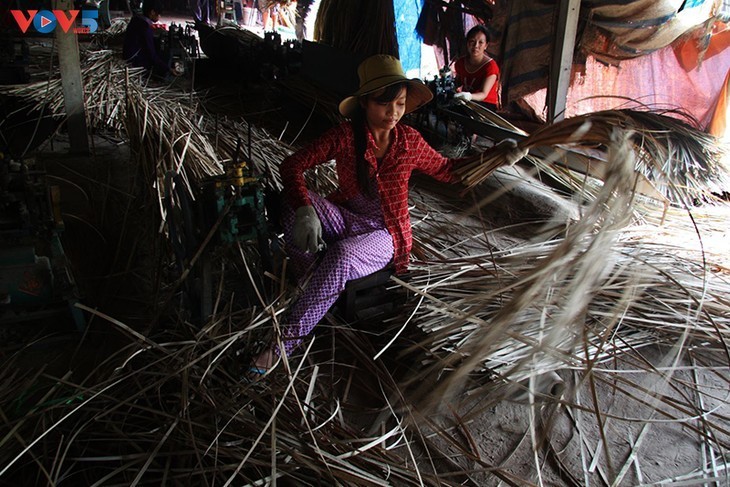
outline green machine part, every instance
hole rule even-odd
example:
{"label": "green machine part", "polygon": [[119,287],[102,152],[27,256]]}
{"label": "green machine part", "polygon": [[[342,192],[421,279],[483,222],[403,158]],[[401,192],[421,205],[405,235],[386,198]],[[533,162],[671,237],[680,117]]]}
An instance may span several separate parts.
{"label": "green machine part", "polygon": [[267,235],[267,230],[263,190],[263,186],[259,178],[245,176],[246,163],[239,163],[230,172],[227,179],[216,182],[216,207],[219,215],[225,211],[226,204],[230,199],[230,206],[219,230],[220,239],[224,243],[244,242],[258,239]]}

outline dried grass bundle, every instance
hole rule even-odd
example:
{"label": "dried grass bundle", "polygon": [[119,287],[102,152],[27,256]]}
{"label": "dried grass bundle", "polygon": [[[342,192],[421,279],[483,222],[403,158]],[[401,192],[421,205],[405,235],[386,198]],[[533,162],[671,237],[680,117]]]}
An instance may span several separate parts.
{"label": "dried grass bundle", "polygon": [[[460,353],[449,355],[446,364],[449,368],[461,362],[455,374],[441,385],[442,389],[436,396],[449,395],[456,388],[462,388],[468,373],[476,369],[487,356],[499,361],[497,350],[514,350],[514,346],[505,347],[501,339],[520,340],[520,336],[541,337],[537,343],[525,339],[526,345],[534,351],[526,359],[534,364],[537,356],[549,357],[572,356],[575,338],[584,337],[580,329],[584,326],[587,306],[605,276],[611,272],[611,257],[617,233],[627,225],[631,214],[633,163],[630,146],[625,144],[617,147],[605,188],[582,216],[581,220],[570,226],[561,242],[550,242],[538,250],[537,260],[518,256],[519,262],[528,262],[527,275],[517,274],[510,284],[501,281],[500,289],[510,289],[510,294],[496,301],[494,295],[475,295],[473,304],[466,302],[460,305],[463,315],[457,315],[454,324],[446,327],[430,338],[458,336],[470,328],[473,332],[458,340]],[[516,371],[529,371],[526,361],[505,360]],[[485,310],[477,305],[486,302],[500,303],[498,309]],[[528,327],[538,327],[533,331],[515,331],[521,328],[520,323]],[[487,321],[478,317],[485,311],[492,315]],[[552,319],[546,328],[546,315]],[[614,147],[618,144],[616,131]],[[511,373],[501,374],[509,377]]]}
{"label": "dried grass bundle", "polygon": [[[14,374],[15,394],[5,395],[0,408],[11,433],[0,439],[0,478],[27,482],[56,484],[71,476],[84,485],[122,485],[183,483],[237,485],[259,485],[283,476],[303,485],[344,483],[354,485],[388,485],[395,482],[405,485],[443,485],[434,474],[421,470],[404,442],[411,435],[397,424],[382,433],[361,431],[349,409],[346,390],[341,398],[331,397],[332,389],[343,390],[336,379],[303,360],[291,365],[291,376],[275,373],[260,383],[246,380],[247,351],[251,346],[251,337],[272,328],[272,318],[281,312],[286,300],[279,304],[237,315],[223,308],[201,331],[180,325],[155,338],[144,336],[117,320],[81,305],[96,320],[92,327],[112,327],[128,337],[130,344],[110,355],[87,376],[71,373],[62,377],[22,372],[19,368],[5,368],[3,374]],[[386,397],[395,397],[395,382],[387,379],[389,372],[373,362],[366,366],[373,376],[382,376]],[[356,340],[344,348],[361,351],[354,359],[363,361],[362,351],[369,349]],[[20,393],[32,389],[39,391],[38,397]]]}
{"label": "dried grass bundle", "polygon": [[[577,444],[555,456],[562,466],[578,475],[618,486],[635,463],[637,471],[641,455],[653,455],[641,442],[658,417],[697,432],[703,453],[717,458],[728,445],[728,430],[722,414],[714,415],[705,408],[726,410],[729,398],[725,392],[730,382],[726,368],[730,361],[730,302],[727,298],[730,287],[722,245],[702,241],[724,230],[717,219],[697,227],[691,215],[670,211],[665,230],[630,217],[635,200],[633,184],[634,153],[630,136],[618,137],[609,148],[610,175],[577,222],[570,224],[561,238],[548,240],[534,238],[502,250],[495,248],[487,226],[482,233],[469,233],[476,227],[451,224],[451,234],[430,233],[432,227],[415,224],[414,239],[428,242],[433,261],[417,262],[408,280],[395,282],[415,294],[410,305],[393,321],[391,333],[403,333],[403,322],[423,329],[425,336],[404,353],[404,357],[423,352],[422,368],[414,367],[404,385],[414,388],[428,410],[443,411],[446,404],[458,403],[464,392],[478,403],[467,417],[473,419],[510,399],[527,403],[536,473],[545,445],[550,443],[556,411],[543,405],[557,399],[571,412]],[[628,424],[639,438],[633,450],[607,445],[618,428]],[[722,460],[714,467],[702,463],[687,477],[666,477],[690,479],[723,474]],[[613,409],[612,401],[636,403],[633,417],[624,417],[626,410]],[[709,375],[696,373],[699,348]],[[419,200],[414,217],[423,218],[424,203]],[[728,216],[727,205],[706,210]],[[695,423],[696,414],[704,414],[701,426]],[[474,251],[480,241],[485,246],[480,253]],[[633,372],[629,376],[623,368],[625,362]],[[661,346],[658,360],[652,347]],[[437,213],[435,198],[429,212]],[[622,466],[615,462],[630,455]],[[719,377],[716,391],[712,375]],[[564,392],[562,378],[570,386]],[[708,252],[690,251],[706,247]],[[584,463],[575,462],[576,453]]]}
{"label": "dried grass bundle", "polygon": [[96,32],[92,38],[90,44],[89,51],[104,50],[109,41],[119,36],[123,36],[129,23],[129,19],[125,17],[117,17],[111,19],[110,25],[104,29]]}
{"label": "dried grass bundle", "polygon": [[[82,57],[82,80],[86,105],[87,124],[90,129],[109,130],[120,132],[123,128],[128,81],[132,81],[136,85],[141,86],[147,98],[152,99],[162,98],[169,103],[173,102],[184,103],[189,100],[188,96],[178,91],[169,90],[168,87],[147,85],[143,68],[131,68],[111,50],[86,50]],[[50,74],[48,79],[23,85],[0,86],[0,94],[24,100],[27,104],[18,109],[35,109],[49,114],[55,117],[65,117],[63,92],[59,73],[56,67]]]}
{"label": "dried grass bundle", "polygon": [[[644,175],[667,197],[675,203],[692,205],[695,200],[713,199],[711,192],[720,193],[730,188],[730,175],[720,162],[723,150],[714,137],[698,129],[696,124],[667,115],[668,111],[643,111],[626,109],[597,112],[574,117],[540,128],[518,144],[523,148],[552,147],[560,145],[582,147],[605,150],[614,128],[619,127],[632,133],[632,143],[637,155],[637,171]],[[488,159],[478,156],[459,170],[465,186],[471,188],[478,184],[504,163],[506,149],[490,152]]]}

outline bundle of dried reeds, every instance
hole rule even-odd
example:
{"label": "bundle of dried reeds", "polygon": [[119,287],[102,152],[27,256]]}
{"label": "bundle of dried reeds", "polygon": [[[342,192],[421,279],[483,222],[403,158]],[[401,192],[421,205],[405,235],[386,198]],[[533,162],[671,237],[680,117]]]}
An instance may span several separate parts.
{"label": "bundle of dried reeds", "polygon": [[129,23],[129,19],[124,17],[117,17],[111,19],[110,25],[104,29],[96,32],[91,40],[89,50],[101,50],[106,49],[107,45],[110,40],[123,35],[125,32]]}
{"label": "bundle of dried reeds", "polygon": [[[302,485],[345,483],[363,485],[387,485],[393,481],[407,485],[438,484],[433,473],[419,472],[416,464],[388,451],[404,441],[406,432],[397,425],[388,431],[372,435],[361,434],[342,412],[343,404],[331,402],[329,377],[320,378],[315,367],[299,364],[290,380],[272,375],[265,383],[249,383],[245,378],[245,368],[236,358],[236,351],[246,344],[247,336],[270,323],[269,313],[221,317],[197,332],[176,328],[160,343],[132,331],[122,323],[98,313],[94,315],[129,335],[133,343],[111,355],[87,377],[70,373],[62,377],[16,371],[14,380],[3,380],[7,386],[2,404],[5,424],[13,430],[2,438],[0,477],[10,482],[58,484],[71,476],[84,485],[125,485],[182,483],[236,485],[260,485],[284,476]],[[231,320],[250,320],[250,325],[239,329]],[[40,393],[32,397],[28,392],[33,389]],[[39,431],[40,420],[46,425]]]}
{"label": "bundle of dried reeds", "polygon": [[[141,86],[148,98],[153,99],[163,97],[168,102],[185,102],[190,98],[179,91],[171,91],[162,86],[147,85],[143,68],[131,68],[116,54],[110,50],[89,50],[84,52],[82,59],[82,80],[86,105],[87,122],[90,129],[101,129],[121,131],[123,126],[127,81],[132,80],[134,84]],[[59,71],[55,68],[50,74],[48,79],[23,85],[12,85],[0,87],[0,94],[26,100],[27,105],[19,109],[32,108],[43,109],[52,116],[61,117],[65,116],[64,100]]]}
{"label": "bundle of dried reeds", "polygon": [[470,118],[476,121],[485,122],[503,128],[507,129],[517,134],[527,136],[527,133],[507,120],[478,102],[460,100],[458,103],[462,106],[468,109]]}
{"label": "bundle of dried reeds", "polygon": [[241,28],[234,24],[221,27],[215,27],[202,25],[198,27],[201,50],[210,58],[228,66],[233,70],[246,70],[243,76],[250,76],[253,67],[261,62],[259,58],[263,43],[263,38],[257,34],[249,30]]}
{"label": "bundle of dried reeds", "polygon": [[[609,178],[600,200],[587,211],[585,224],[570,229],[564,240],[537,242],[506,251],[417,263],[406,286],[415,291],[415,300],[393,324],[416,326],[428,332],[414,356],[422,363],[405,362],[423,387],[433,389],[428,399],[453,406],[453,413],[425,415],[395,375],[402,362],[336,320],[334,334],[322,323],[318,336],[288,364],[255,384],[244,378],[254,337],[267,336],[285,311],[289,292],[246,312],[221,307],[200,331],[178,323],[156,338],[141,335],[113,318],[87,308],[94,329],[112,327],[130,338],[130,345],[112,354],[89,375],[54,376],[12,366],[15,356],[8,357],[2,370],[6,393],[1,403],[9,433],[2,438],[2,478],[55,484],[71,476],[84,484],[194,483],[258,485],[284,478],[303,485],[483,485],[501,480],[508,485],[529,485],[536,474],[550,480],[549,457],[561,463],[564,475],[609,484],[628,478],[627,467],[652,462],[651,448],[642,448],[642,440],[656,420],[676,423],[694,434],[708,454],[728,447],[723,421],[711,409],[722,406],[723,341],[730,317],[727,293],[714,279],[690,278],[697,263],[678,259],[654,245],[642,247],[626,218],[630,195],[633,169],[629,153],[623,172]],[[478,418],[524,389],[527,404],[520,414],[531,419],[514,451],[532,452],[535,462],[525,473],[524,456],[509,454],[497,459],[486,449],[490,439],[503,435],[498,427],[480,434]],[[638,352],[656,342],[674,344],[691,358],[693,378],[681,367],[653,365]],[[571,386],[560,400],[566,409],[562,414],[545,408],[538,377],[557,368]],[[666,478],[655,479],[644,469],[645,480],[685,480],[721,474],[721,459],[715,467],[702,465],[681,477],[665,466]],[[558,445],[549,422],[570,417],[577,444]],[[627,422],[638,425],[628,453],[615,427]],[[476,368],[453,396],[445,393],[470,361]],[[646,409],[628,413],[613,406],[630,397]],[[478,404],[463,409],[457,405],[465,390]],[[406,329],[399,339],[412,342],[414,331]],[[617,370],[624,356],[630,358],[629,370]],[[704,346],[702,355],[689,346],[697,341]],[[656,384],[681,391],[676,398]],[[451,236],[430,235],[434,245]],[[429,211],[439,212],[438,198],[433,198]],[[224,270],[246,263],[227,261]],[[653,305],[671,303],[679,309]],[[693,318],[708,321],[698,327]],[[714,374],[720,383],[709,382]]]}
{"label": "bundle of dried reeds", "polygon": [[[518,144],[523,148],[552,147],[559,144],[604,149],[609,143],[609,139],[614,128],[619,127],[632,133],[632,141],[638,156],[636,169],[649,179],[661,192],[673,202],[692,205],[695,199],[712,199],[712,192],[721,193],[730,187],[730,176],[720,162],[722,149],[714,137],[700,130],[689,121],[684,121],[674,116],[668,116],[667,112],[645,111],[627,109],[597,112],[574,117],[542,127]],[[487,158],[477,156],[460,170],[463,182],[470,188],[482,181],[504,163],[505,150],[490,152]]]}
{"label": "bundle of dried reeds", "polygon": [[[693,412],[729,404],[726,393],[713,394],[713,380],[695,371],[698,359],[713,374],[720,374],[719,387],[725,389],[730,381],[724,371],[730,361],[730,302],[727,298],[730,285],[721,243],[702,242],[725,231],[714,216],[697,228],[693,215],[672,210],[666,218],[664,231],[648,221],[630,218],[635,200],[632,175],[635,165],[631,133],[609,145],[610,174],[578,221],[569,225],[560,239],[529,239],[502,250],[494,247],[496,229],[485,228],[479,233],[461,217],[439,233],[431,233],[432,227],[415,223],[414,240],[428,243],[428,259],[414,264],[409,280],[395,282],[415,294],[412,304],[393,320],[391,335],[405,335],[403,322],[421,328],[426,334],[405,355],[421,351],[426,357],[406,381],[434,411],[457,400],[465,392],[478,400],[470,419],[510,398],[530,403],[531,431],[535,452],[549,439],[540,424],[545,397],[557,392],[563,405],[581,412],[576,428],[583,466],[573,465],[573,472],[588,479],[597,472],[586,465],[605,461],[597,476],[608,484],[619,485],[642,454],[651,455],[638,441],[631,457],[622,466],[615,463],[628,454],[622,448],[611,448],[602,455],[600,450],[615,432],[614,424],[636,424],[636,432],[643,440],[653,418],[662,418],[697,432],[703,451],[712,456],[725,447],[727,430],[721,415],[709,414],[698,428]],[[420,198],[412,212],[415,221],[433,219],[439,205],[433,198],[428,206]],[[612,409],[611,401],[627,399],[639,403],[633,420]],[[724,472],[700,462],[686,479]],[[554,371],[570,379],[571,387],[563,393]],[[591,431],[598,431],[602,439],[595,450]],[[729,215],[727,205],[706,210]],[[635,375],[629,377],[621,369],[626,360]],[[570,453],[559,460],[571,464]],[[714,434],[724,437],[716,446]],[[482,253],[474,252],[481,241]],[[669,391],[682,391],[676,398]],[[657,344],[663,350],[655,357]],[[690,378],[684,371],[695,370]]]}

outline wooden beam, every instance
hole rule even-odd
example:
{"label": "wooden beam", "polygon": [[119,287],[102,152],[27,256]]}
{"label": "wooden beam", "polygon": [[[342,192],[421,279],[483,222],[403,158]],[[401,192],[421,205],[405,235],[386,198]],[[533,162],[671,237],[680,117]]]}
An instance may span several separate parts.
{"label": "wooden beam", "polygon": [[[86,121],[85,106],[77,35],[72,26],[66,33],[58,25],[55,31],[65,108],[67,116],[66,122],[71,152],[79,154],[89,154],[88,134]],[[54,0],[54,8],[67,12],[74,9],[73,0]]]}
{"label": "wooden beam", "polygon": [[560,0],[559,5],[558,21],[555,27],[555,40],[551,64],[548,88],[548,122],[553,123],[563,119],[565,110],[568,90],[570,81],[580,8],[580,0]]}

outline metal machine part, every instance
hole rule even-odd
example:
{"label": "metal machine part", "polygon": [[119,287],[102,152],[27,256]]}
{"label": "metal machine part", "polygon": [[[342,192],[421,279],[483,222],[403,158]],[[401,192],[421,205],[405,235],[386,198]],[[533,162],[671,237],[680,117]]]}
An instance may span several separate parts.
{"label": "metal machine part", "polygon": [[163,59],[167,61],[168,65],[176,71],[176,74],[181,75],[189,72],[192,64],[192,60],[198,58],[200,54],[198,41],[193,29],[193,24],[189,23],[184,26],[173,22],[165,29],[156,29],[155,36],[158,51]]}
{"label": "metal machine part", "polygon": [[4,28],[0,28],[0,85],[13,84],[20,84],[27,83],[30,78],[27,69],[29,62],[29,48],[26,40],[16,35],[12,29]]}
{"label": "metal machine part", "polygon": [[439,75],[428,81],[427,84],[433,93],[435,103],[439,106],[447,105],[453,98],[456,91],[456,83],[448,67],[444,67],[439,71]]}
{"label": "metal machine part", "polygon": [[252,176],[245,161],[232,164],[225,175],[210,178],[202,184],[200,201],[201,208],[197,209],[201,212],[200,233],[201,237],[212,231],[208,252],[212,247],[255,242],[259,244],[262,261],[266,265],[270,260],[267,243],[269,234],[264,197],[263,185],[258,177]]}
{"label": "metal machine part", "polygon": [[268,246],[269,232],[266,214],[267,214],[264,198],[264,185],[261,177],[253,174],[250,160],[245,159],[239,160],[240,146],[241,142],[239,138],[234,156],[224,175],[209,179],[203,186],[203,201],[206,218],[205,228],[211,228],[218,222],[216,244],[227,245],[239,242],[256,242],[264,268],[271,269],[271,258]]}
{"label": "metal machine part", "polygon": [[200,36],[200,47],[209,60],[220,66],[240,80],[250,81],[260,79],[271,81],[278,80],[297,72],[302,68],[302,44],[295,40],[289,40],[283,41],[279,33],[271,32],[265,33],[263,39],[255,33],[244,29],[230,28],[217,28],[203,24],[197,24],[197,28]]}
{"label": "metal machine part", "polygon": [[430,80],[425,81],[434,95],[434,102],[427,105],[421,114],[420,127],[437,136],[441,139],[456,146],[471,146],[471,135],[477,135],[495,142],[508,138],[520,140],[528,135],[479,102],[465,102],[455,99],[456,89],[456,81],[448,67],[444,67],[439,71],[439,75]]}
{"label": "metal machine part", "polygon": [[2,188],[0,199],[0,325],[37,321],[61,317],[70,318],[80,331],[86,326],[82,312],[73,305],[78,301],[79,294],[60,239],[63,228],[60,209],[60,194],[58,188],[47,186],[44,172],[33,170],[30,163],[7,160],[0,155],[0,184]]}
{"label": "metal machine part", "polygon": [[[212,315],[214,289],[213,276],[221,267],[213,263],[231,251],[238,252],[238,246],[260,261],[261,275],[273,268],[270,242],[273,240],[267,219],[267,208],[265,202],[263,177],[254,174],[249,160],[239,159],[240,139],[235,154],[224,174],[209,178],[196,188],[188,188],[178,174],[168,173],[165,179],[165,197],[164,201],[169,239],[171,243],[180,276],[186,276],[182,284],[182,290],[185,296],[183,302],[190,314],[191,322],[201,324]],[[237,295],[241,297],[239,304],[246,300],[247,296]],[[228,274],[235,275],[235,270],[231,269]]]}
{"label": "metal machine part", "polygon": [[266,32],[258,54],[262,78],[271,81],[283,78],[290,74],[300,71],[302,63],[302,47],[300,42],[295,40],[282,41],[281,35],[276,32]]}

